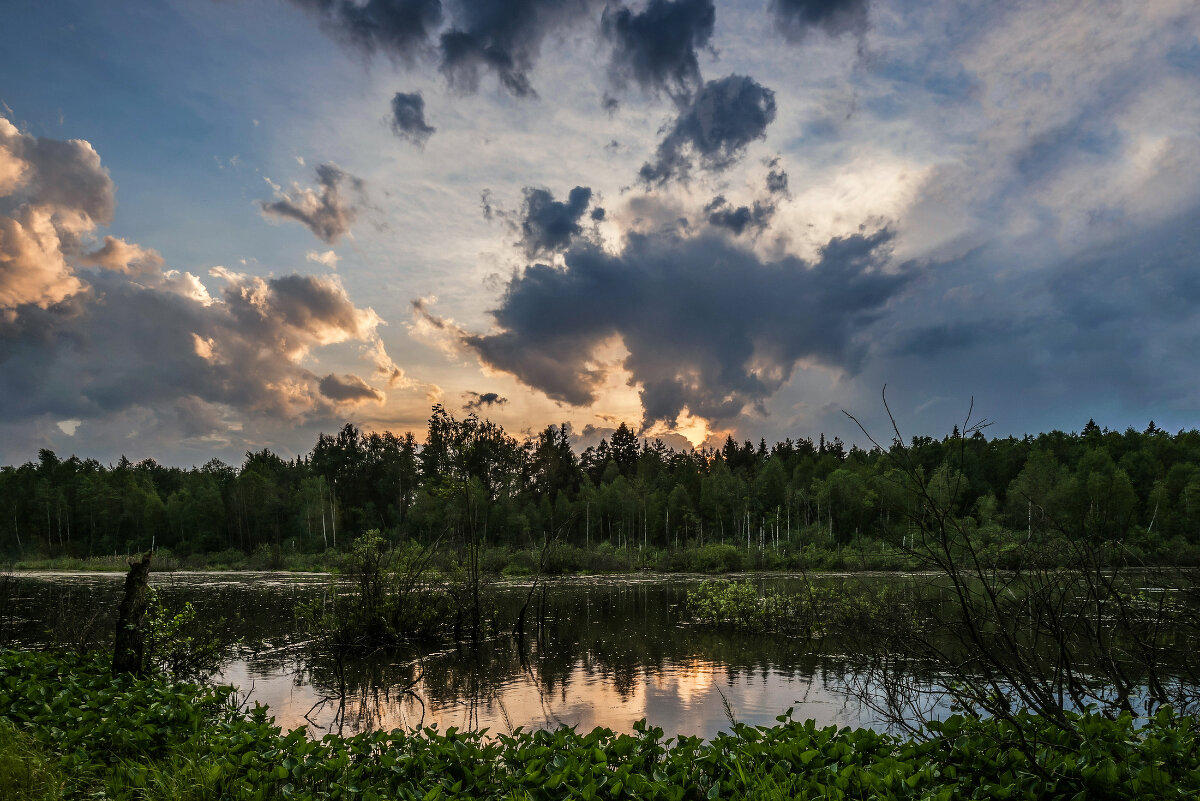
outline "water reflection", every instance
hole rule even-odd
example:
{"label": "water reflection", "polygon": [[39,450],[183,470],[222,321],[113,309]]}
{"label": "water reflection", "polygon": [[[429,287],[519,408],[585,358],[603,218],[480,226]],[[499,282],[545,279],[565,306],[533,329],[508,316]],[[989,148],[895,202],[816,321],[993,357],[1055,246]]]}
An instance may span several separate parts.
{"label": "water reflection", "polygon": [[[523,639],[503,634],[477,644],[397,654],[381,654],[339,663],[299,636],[294,611],[298,603],[321,596],[331,579],[318,574],[155,574],[153,583],[170,603],[192,602],[208,619],[222,619],[229,637],[240,637],[245,645],[232,651],[217,679],[234,684],[250,701],[269,705],[278,724],[288,729],[306,725],[313,734],[427,726],[489,729],[494,732],[571,725],[586,730],[599,725],[627,732],[640,717],[672,734],[710,736],[729,727],[729,714],[748,724],[770,723],[791,707],[796,718],[813,718],[821,725],[881,726],[883,720],[851,698],[845,688],[863,680],[861,668],[833,642],[809,643],[783,638],[719,633],[684,625],[680,608],[687,593],[702,577],[669,578],[621,577],[558,580],[539,599],[541,627],[530,627]],[[120,575],[22,575],[18,583],[32,613],[19,637],[33,644],[50,618],[70,617],[70,605],[78,604],[78,614],[103,612],[109,629],[121,584]],[[495,590],[497,607],[521,605],[529,587],[511,583]],[[759,579],[787,590],[788,579]]]}

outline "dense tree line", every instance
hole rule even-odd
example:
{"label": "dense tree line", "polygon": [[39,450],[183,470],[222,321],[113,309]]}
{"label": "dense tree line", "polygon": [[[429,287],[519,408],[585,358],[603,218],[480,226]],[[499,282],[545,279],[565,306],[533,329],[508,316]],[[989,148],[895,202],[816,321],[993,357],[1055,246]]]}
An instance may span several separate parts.
{"label": "dense tree line", "polygon": [[311,453],[288,461],[267,450],[248,453],[239,467],[215,460],[191,469],[167,467],[150,460],[109,465],[41,450],[37,461],[0,470],[0,553],[82,556],[131,552],[154,545],[181,553],[286,548],[307,552],[344,548],[363,531],[377,528],[389,538],[529,546],[549,536],[581,546],[668,548],[722,542],[748,549],[847,544],[857,538],[903,539],[912,501],[895,478],[897,448],[907,448],[935,487],[958,482],[957,511],[982,527],[1036,536],[1104,537],[1159,550],[1172,543],[1196,545],[1200,508],[1200,431],[1169,434],[1151,424],[1146,430],[1107,431],[1090,420],[1081,432],[990,439],[977,432],[968,437],[922,438],[868,451],[819,436],[775,443],[727,440],[722,448],[683,453],[639,437],[624,423],[609,438],[577,455],[566,425],[550,427],[523,442],[475,414],[458,420],[440,406],[434,407],[423,446],[412,434],[363,432],[348,424],[334,435],[321,435]]}

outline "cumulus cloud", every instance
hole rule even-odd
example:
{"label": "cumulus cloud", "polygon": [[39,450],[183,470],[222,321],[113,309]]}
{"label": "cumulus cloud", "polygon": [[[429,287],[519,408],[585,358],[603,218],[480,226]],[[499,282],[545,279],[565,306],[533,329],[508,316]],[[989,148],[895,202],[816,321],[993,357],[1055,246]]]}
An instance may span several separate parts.
{"label": "cumulus cloud", "polygon": [[60,231],[56,228],[52,213],[46,209],[35,207],[25,207],[9,215],[0,216],[0,313],[27,304],[46,307],[62,301],[81,290],[83,285],[65,259]]}
{"label": "cumulus cloud", "polygon": [[328,250],[323,252],[313,251],[306,252],[306,260],[321,264],[329,269],[336,270],[340,259],[334,250]]}
{"label": "cumulus cloud", "polygon": [[426,123],[423,97],[420,92],[412,93],[397,92],[392,99],[391,106],[392,115],[390,121],[393,132],[399,137],[407,140],[418,146],[423,146],[436,129]]}
{"label": "cumulus cloud", "polygon": [[232,272],[223,268],[214,268],[210,273],[226,282],[221,295],[227,310],[237,322],[239,330],[260,342],[272,344],[279,353],[294,361],[303,358],[314,347],[354,340],[366,340],[372,337],[382,321],[373,310],[355,307],[336,275],[314,276],[294,274],[268,279]]}
{"label": "cumulus cloud", "polygon": [[[115,273],[103,272],[94,277],[90,291],[49,309],[27,308],[11,323],[0,328],[0,363],[16,383],[0,391],[0,404],[10,420],[51,410],[63,417],[87,419],[138,406],[156,408],[186,397],[235,409],[239,413],[296,421],[333,412],[333,404],[318,391],[318,379],[302,362],[319,345],[374,336],[374,312],[355,308],[344,296],[321,299],[322,292],[296,292],[289,285],[231,273],[221,275],[227,281],[219,302],[205,305],[184,294],[130,281]],[[311,308],[299,309],[306,299],[312,302]]]}
{"label": "cumulus cloud", "polygon": [[384,395],[357,376],[352,374],[328,374],[319,381],[319,388],[322,395],[337,403],[348,403],[352,404],[370,401],[382,403],[384,399]]}
{"label": "cumulus cloud", "polygon": [[[215,298],[197,276],[165,268],[163,258],[155,251],[110,235],[95,243],[96,224],[110,219],[114,203],[111,181],[87,142],[61,142],[24,135],[0,117],[0,168],[4,189],[0,199],[0,359],[0,407],[8,424],[37,419],[93,421],[139,418],[142,428],[154,428],[145,415],[175,415],[219,422],[226,435],[233,422],[227,415],[293,423],[334,414],[339,404],[384,396],[352,375],[317,377],[307,365],[317,347],[359,341],[377,374],[393,385],[404,376],[386,353],[377,331],[383,323],[373,310],[355,305],[336,276],[286,275],[267,279],[215,267],[210,274],[222,284]],[[101,268],[81,273],[76,265]]]}
{"label": "cumulus cloud", "polygon": [[697,162],[705,169],[712,171],[725,170],[737,161],[751,142],[765,137],[766,129],[776,117],[775,94],[747,76],[731,75],[721,79],[707,82],[687,107],[682,110],[657,148],[654,160],[643,165],[639,173],[640,179],[647,184],[662,184],[673,179],[685,180]]}
{"label": "cumulus cloud", "polygon": [[774,205],[755,200],[752,206],[732,207],[724,197],[719,195],[706,205],[704,211],[711,226],[728,229],[735,235],[740,235],[748,230],[760,232],[769,225],[775,211]]}
{"label": "cumulus cloud", "polygon": [[360,199],[365,188],[362,180],[343,171],[335,165],[327,163],[317,167],[316,172],[319,190],[294,184],[289,193],[276,188],[276,200],[261,202],[261,208],[264,215],[284,219],[292,219],[302,223],[320,240],[332,244],[348,232],[357,215],[358,205],[342,196],[341,185],[345,182]]}
{"label": "cumulus cloud", "polygon": [[216,269],[213,275],[225,284],[215,302],[204,303],[186,292],[172,291],[171,278],[133,283],[119,273],[104,271],[93,276],[89,290],[46,310],[26,306],[10,324],[0,327],[0,362],[25,393],[0,392],[0,405],[12,418],[48,409],[62,410],[61,415],[86,419],[139,405],[169,404],[184,396],[223,405],[240,413],[296,421],[333,413],[336,398],[319,390],[319,378],[305,365],[313,350],[329,344],[358,341],[375,346],[381,321],[373,311],[355,306],[337,279],[293,275],[267,279]]}
{"label": "cumulus cloud", "polygon": [[0,191],[4,191],[5,199],[2,209],[8,212],[14,205],[31,204],[53,208],[60,216],[81,215],[93,224],[110,224],[115,208],[115,190],[107,170],[101,164],[99,155],[88,142],[76,139],[64,141],[21,133],[9,120],[0,118]]}
{"label": "cumulus cloud", "polygon": [[[546,188],[525,187],[520,224],[520,243],[529,259],[567,249],[583,232],[581,222],[591,201],[592,193],[591,188],[578,186],[571,190],[566,201],[556,201]],[[593,209],[592,220],[603,219],[603,209]]]}
{"label": "cumulus cloud", "polygon": [[771,10],[778,29],[792,42],[802,42],[812,30],[820,30],[831,36],[838,36],[848,33],[862,35],[867,29],[869,8],[868,0],[771,0]]}
{"label": "cumulus cloud", "polygon": [[712,36],[715,23],[715,8],[712,0],[651,0],[641,11],[635,12],[623,6],[611,6],[605,9],[602,18],[603,31],[614,47],[609,70],[610,80],[618,88],[634,83],[651,95],[663,92],[682,103],[699,87],[701,80],[697,51],[707,46]]}
{"label": "cumulus cloud", "polygon": [[507,398],[501,396],[495,392],[491,392],[481,393],[473,391],[468,391],[463,393],[464,402],[463,409],[470,411],[478,411],[485,407],[503,406],[509,402]]}
{"label": "cumulus cloud", "polygon": [[68,260],[79,248],[80,238],[88,235],[100,224],[110,223],[115,205],[113,184],[91,144],[80,140],[61,141],[22,133],[8,120],[0,116],[0,316],[11,316],[12,310],[27,303],[44,308],[62,302],[85,287]]}
{"label": "cumulus cloud", "polygon": [[623,250],[615,255],[586,244],[567,252],[565,269],[534,264],[512,278],[494,315],[496,331],[462,337],[487,366],[510,373],[553,399],[575,405],[593,404],[610,368],[597,361],[601,348],[618,338],[629,352],[622,364],[640,390],[645,422],[674,423],[684,409],[706,420],[731,420],[749,406],[759,406],[787,382],[798,364],[818,365],[853,373],[863,364],[867,351],[865,332],[889,302],[909,285],[917,272],[911,265],[889,270],[891,232],[885,230],[829,240],[814,263],[791,257],[769,262],[724,237],[708,235],[687,239],[671,234],[629,235]]}
{"label": "cumulus cloud", "polygon": [[148,249],[115,237],[106,235],[103,240],[103,245],[96,250],[83,254],[80,260],[83,265],[96,266],[130,275],[154,273],[160,271],[164,264],[163,258],[154,249]]}

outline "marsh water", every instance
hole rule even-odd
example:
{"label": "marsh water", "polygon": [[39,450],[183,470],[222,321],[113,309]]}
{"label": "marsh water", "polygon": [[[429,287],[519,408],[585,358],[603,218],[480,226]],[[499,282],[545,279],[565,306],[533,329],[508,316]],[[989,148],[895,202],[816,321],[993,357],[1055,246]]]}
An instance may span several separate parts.
{"label": "marsh water", "polygon": [[[667,733],[709,737],[736,721],[767,725],[791,708],[794,717],[826,724],[881,727],[883,721],[848,690],[864,679],[849,644],[713,631],[689,625],[683,610],[685,595],[706,577],[623,576],[555,579],[538,596],[538,615],[544,622],[519,639],[506,632],[472,644],[367,656],[340,665],[312,649],[297,624],[296,607],[329,591],[333,577],[319,574],[249,573],[152,573],[152,583],[170,606],[190,601],[203,617],[220,621],[231,643],[217,680],[235,685],[250,703],[268,704],[278,724],[287,729],[306,725],[311,734],[429,726],[489,729],[493,732],[572,725],[584,731],[599,725],[626,732],[642,717]],[[82,643],[110,632],[124,577],[118,574],[22,573],[15,577],[9,606],[18,613],[7,625],[21,643],[35,646],[50,640]],[[529,594],[529,582],[511,581],[493,587],[496,604],[521,604]],[[741,578],[784,591],[799,585],[799,578],[755,575]],[[919,577],[821,576],[820,582],[917,581]]]}

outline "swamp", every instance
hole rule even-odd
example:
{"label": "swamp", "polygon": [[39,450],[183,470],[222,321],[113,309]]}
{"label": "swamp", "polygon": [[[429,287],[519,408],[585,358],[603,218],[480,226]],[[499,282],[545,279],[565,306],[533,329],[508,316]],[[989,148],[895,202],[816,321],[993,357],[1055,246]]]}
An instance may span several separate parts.
{"label": "swamp", "polygon": [[[969,421],[935,448],[942,466],[925,470],[931,443],[874,445],[860,466],[878,491],[869,534],[833,536],[834,517],[819,516],[797,530],[779,514],[755,527],[748,516],[730,540],[673,542],[667,505],[652,543],[648,505],[625,520],[643,536],[591,544],[590,502],[583,496],[583,548],[576,514],[534,541],[504,543],[509,488],[490,457],[502,431],[435,415],[458,440],[432,468],[422,493],[441,511],[441,528],[417,537],[396,529],[342,533],[341,547],[320,554],[334,569],[324,572],[182,570],[177,556],[152,549],[128,561],[129,573],[93,569],[124,558],[88,558],[85,571],[8,569],[0,577],[0,710],[22,771],[13,781],[44,797],[393,798],[560,798],[743,798],[1187,797],[1200,788],[1194,741],[1200,698],[1200,579],[1188,555],[1151,532],[1159,518],[1185,530],[1188,519],[1156,505],[1140,535],[1138,494],[1091,431],[1074,470],[1056,467],[1056,487],[1033,486],[1048,462],[1034,449],[1010,492],[1026,494],[1026,531],[1001,526],[993,496],[971,491],[972,454],[994,451]],[[569,566],[584,560],[626,572],[579,574]],[[834,496],[813,493],[792,500],[829,504]],[[787,455],[761,454],[779,472]]]}

